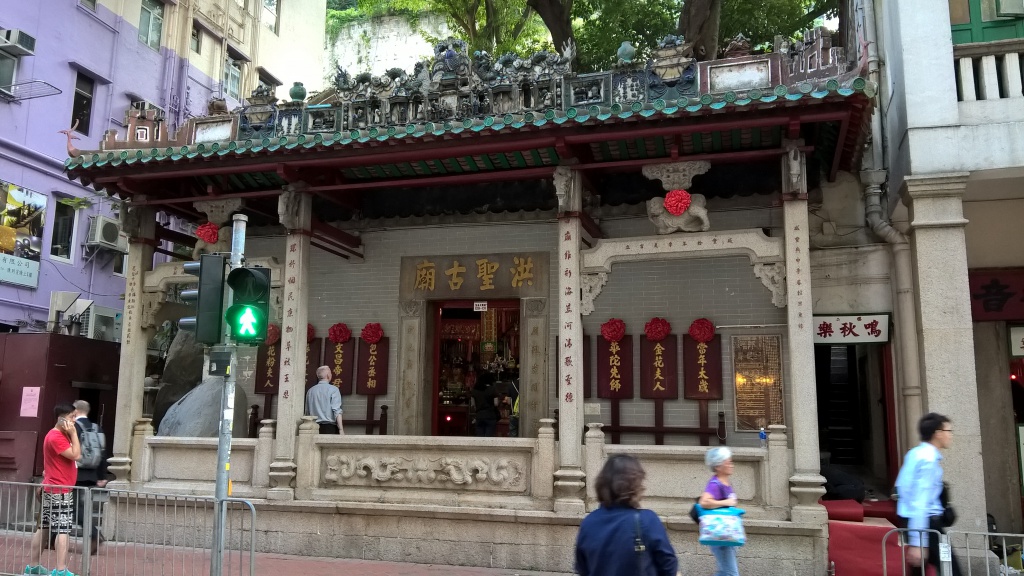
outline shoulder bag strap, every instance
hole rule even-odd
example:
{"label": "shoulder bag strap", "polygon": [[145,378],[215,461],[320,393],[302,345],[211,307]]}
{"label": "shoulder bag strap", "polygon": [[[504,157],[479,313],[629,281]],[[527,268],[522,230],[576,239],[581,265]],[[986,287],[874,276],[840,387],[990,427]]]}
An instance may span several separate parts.
{"label": "shoulder bag strap", "polygon": [[643,541],[640,520],[640,512],[636,511],[634,515],[635,532],[634,541],[634,549],[637,555],[637,559],[638,575],[644,575],[644,560],[646,556],[646,547]]}

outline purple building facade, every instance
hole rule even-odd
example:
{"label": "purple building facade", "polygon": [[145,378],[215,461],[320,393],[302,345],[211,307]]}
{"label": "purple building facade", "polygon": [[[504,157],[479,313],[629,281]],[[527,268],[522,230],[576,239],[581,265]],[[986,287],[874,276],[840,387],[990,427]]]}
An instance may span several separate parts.
{"label": "purple building facade", "polygon": [[[205,112],[206,103],[223,88],[216,82],[168,46],[170,37],[182,35],[160,17],[171,4],[159,4],[160,13],[146,12],[157,0],[123,2],[125,15],[116,14],[95,0],[39,0],[31,2],[8,1],[0,14],[0,76],[0,209],[4,209],[0,223],[0,331],[45,331],[52,291],[73,291],[94,302],[94,310],[116,317],[122,308],[125,279],[122,270],[127,239],[116,236],[118,202],[67,179],[62,163],[69,156],[67,135],[59,133],[72,128],[70,145],[82,150],[99,149],[99,141],[107,130],[124,131],[126,110],[157,107],[171,130],[195,112]],[[228,97],[226,103],[229,109],[239,104]],[[168,216],[162,224],[175,226]],[[120,339],[118,331],[107,339]]]}

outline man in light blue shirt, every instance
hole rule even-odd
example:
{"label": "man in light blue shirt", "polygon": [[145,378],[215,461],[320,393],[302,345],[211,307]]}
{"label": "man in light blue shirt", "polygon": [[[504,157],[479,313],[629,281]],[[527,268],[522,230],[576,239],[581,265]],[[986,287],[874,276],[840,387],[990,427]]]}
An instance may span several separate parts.
{"label": "man in light blue shirt", "polygon": [[[942,530],[941,516],[944,508],[940,498],[943,491],[943,469],[941,465],[942,455],[939,451],[951,448],[953,427],[948,417],[935,413],[928,413],[919,420],[919,431],[922,443],[908,452],[896,481],[897,495],[897,515],[906,520],[909,530],[906,555],[907,560],[913,567],[928,563],[939,566],[938,543],[936,538],[929,538],[929,533],[920,531],[929,530]],[[959,568],[954,559],[953,564],[954,575],[959,575]]]}
{"label": "man in light blue shirt", "polygon": [[331,383],[332,372],[328,366],[320,366],[316,372],[318,383],[307,392],[306,401],[307,407],[306,411],[308,415],[315,417],[318,424],[320,434],[344,434],[342,419],[342,401],[339,389]]}

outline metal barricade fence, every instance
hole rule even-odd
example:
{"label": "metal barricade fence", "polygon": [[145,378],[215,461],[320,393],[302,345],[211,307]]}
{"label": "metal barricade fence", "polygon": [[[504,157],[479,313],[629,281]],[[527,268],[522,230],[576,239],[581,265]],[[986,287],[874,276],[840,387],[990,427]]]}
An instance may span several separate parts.
{"label": "metal barricade fence", "polygon": [[[1024,534],[1018,534],[991,532],[979,532],[948,530],[947,532],[956,548],[967,557],[960,562],[963,574],[967,576],[1011,576],[1024,575],[1021,556],[1024,545]],[[978,558],[984,559],[981,561],[973,561]]]}
{"label": "metal barricade fence", "polygon": [[[939,556],[940,564],[936,572],[939,576],[953,576],[951,564],[952,560],[948,535],[942,534],[936,530],[912,530],[904,528],[896,528],[887,532],[881,541],[882,551],[882,576],[925,576],[927,572],[927,563],[922,562],[920,567],[909,566],[907,562],[907,552],[910,546],[906,544],[908,535],[912,532],[930,539],[935,538],[939,544]],[[900,552],[900,556],[897,562],[899,572],[889,571],[890,558],[888,556],[888,549],[891,539],[896,539]]]}
{"label": "metal barricade fence", "polygon": [[[79,576],[209,576],[211,569],[211,550],[218,506],[214,498],[201,496],[157,494],[96,488],[66,487],[74,494],[75,510],[74,525],[68,538],[67,570]],[[56,551],[48,549],[53,537],[36,536],[42,510],[38,484],[0,482],[0,575],[23,575],[29,564],[42,564],[49,571],[58,567]],[[224,544],[222,557],[223,576],[253,576],[255,567],[255,510],[250,501],[228,498],[224,503]],[[41,562],[36,561],[35,550],[41,557]],[[97,553],[90,554],[94,545]]]}

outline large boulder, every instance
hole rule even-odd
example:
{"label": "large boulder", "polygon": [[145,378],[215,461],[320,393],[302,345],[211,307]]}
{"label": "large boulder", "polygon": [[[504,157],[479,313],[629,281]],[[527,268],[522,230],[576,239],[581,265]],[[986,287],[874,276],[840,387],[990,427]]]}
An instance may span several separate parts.
{"label": "large boulder", "polygon": [[194,333],[184,330],[179,330],[169,348],[161,381],[163,385],[157,393],[153,416],[153,425],[158,431],[162,420],[170,407],[198,385],[202,378],[204,359],[204,346],[195,341]]}
{"label": "large boulder", "polygon": [[[223,387],[223,377],[207,376],[199,385],[187,393],[166,411],[157,429],[157,436],[182,437],[218,437],[221,418],[221,399]],[[233,437],[242,438],[247,437],[247,397],[245,391],[236,385],[235,392],[235,404],[233,426]]]}

